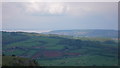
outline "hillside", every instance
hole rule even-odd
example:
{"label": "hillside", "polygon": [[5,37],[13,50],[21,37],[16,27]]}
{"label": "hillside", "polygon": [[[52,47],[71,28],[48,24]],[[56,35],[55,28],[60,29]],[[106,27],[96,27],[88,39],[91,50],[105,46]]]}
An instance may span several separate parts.
{"label": "hillside", "polygon": [[101,41],[97,40],[93,40],[91,41],[89,37],[89,40],[81,39],[76,39],[69,36],[57,35],[39,34],[35,33],[17,32],[2,32],[2,43],[3,43],[2,47],[3,51],[1,52],[7,56],[15,55],[19,57],[29,58],[34,59],[38,62],[39,65],[44,66],[115,66],[119,63],[117,61],[118,53],[118,43],[113,40],[105,40]]}
{"label": "hillside", "polygon": [[2,66],[38,66],[37,62],[34,60],[33,60],[26,58],[15,56],[2,56]]}
{"label": "hillside", "polygon": [[95,29],[97,30],[91,30],[93,29],[89,30],[91,29],[87,30],[56,30],[48,32],[44,32],[43,34],[52,34],[65,35],[73,36],[78,37],[100,37],[113,38],[117,38],[118,36],[117,37],[118,31],[116,30],[104,30],[100,29],[102,30],[98,29],[99,30]]}

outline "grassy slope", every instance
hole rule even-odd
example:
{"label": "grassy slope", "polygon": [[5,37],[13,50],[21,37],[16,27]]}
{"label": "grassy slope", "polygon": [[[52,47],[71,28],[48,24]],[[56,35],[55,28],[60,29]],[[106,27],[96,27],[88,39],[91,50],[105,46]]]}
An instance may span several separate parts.
{"label": "grassy slope", "polygon": [[105,56],[93,55],[87,55],[89,56],[85,55],[84,56],[70,57],[65,58],[61,59],[53,60],[38,60],[39,63],[43,66],[117,66],[118,65],[118,61],[117,63],[116,58],[104,57]]}
{"label": "grassy slope", "polygon": [[37,66],[37,63],[36,63],[32,60],[31,59],[18,57],[12,56],[3,56],[2,59],[3,63],[2,61],[2,66]]}

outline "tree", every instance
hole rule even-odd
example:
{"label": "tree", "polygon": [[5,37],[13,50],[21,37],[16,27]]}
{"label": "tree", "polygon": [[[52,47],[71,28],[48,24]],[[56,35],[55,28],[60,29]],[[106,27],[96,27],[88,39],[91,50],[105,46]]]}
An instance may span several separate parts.
{"label": "tree", "polygon": [[12,55],[14,57],[17,55]]}
{"label": "tree", "polygon": [[5,56],[4,52],[2,55],[3,56]]}

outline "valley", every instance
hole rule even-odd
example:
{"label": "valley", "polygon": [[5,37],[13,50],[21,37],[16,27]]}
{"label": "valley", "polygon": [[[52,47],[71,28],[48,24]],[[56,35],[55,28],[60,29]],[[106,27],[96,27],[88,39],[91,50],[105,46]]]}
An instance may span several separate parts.
{"label": "valley", "polygon": [[20,57],[26,58],[30,58],[36,60],[40,66],[117,66],[118,64],[118,42],[110,38],[87,38],[85,39],[80,37],[76,37],[64,35],[44,34],[35,33],[17,32],[7,32],[3,31],[2,34],[2,49],[3,49],[2,51],[5,56],[10,56],[14,55]]}

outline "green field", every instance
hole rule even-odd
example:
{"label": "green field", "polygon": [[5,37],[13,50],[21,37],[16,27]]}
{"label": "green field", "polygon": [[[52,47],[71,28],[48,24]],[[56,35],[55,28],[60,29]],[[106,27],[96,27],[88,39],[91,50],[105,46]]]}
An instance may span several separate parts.
{"label": "green field", "polygon": [[[3,46],[2,44],[3,50],[3,54],[7,56],[9,56],[13,55],[26,58],[30,58],[36,60],[40,66],[117,66],[118,64],[118,57],[117,59],[118,53],[118,44],[115,40],[102,38],[83,38],[78,37],[78,38],[59,35],[48,35],[32,33],[16,32],[2,32],[3,36]],[[5,61],[7,60],[2,59]]]}

